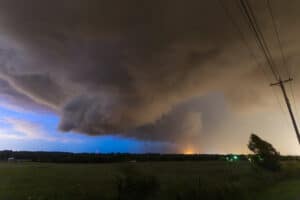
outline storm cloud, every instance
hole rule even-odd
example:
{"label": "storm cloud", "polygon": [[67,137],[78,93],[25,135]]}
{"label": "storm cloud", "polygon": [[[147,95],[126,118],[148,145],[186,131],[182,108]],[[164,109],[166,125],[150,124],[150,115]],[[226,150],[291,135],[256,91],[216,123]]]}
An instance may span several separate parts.
{"label": "storm cloud", "polygon": [[[186,2],[179,0],[167,1],[115,0],[111,1],[85,0],[0,0],[0,69],[1,87],[9,88],[10,98],[22,96],[57,113],[62,117],[59,127],[62,131],[73,131],[93,135],[116,134],[126,137],[132,137],[142,140],[181,142],[200,140],[201,134],[213,132],[228,114],[228,108],[237,112],[245,110],[250,111],[258,107],[269,107],[269,99],[262,96],[268,96],[271,91],[262,86],[266,84],[264,75],[246,47],[242,43],[239,35],[218,1],[199,1],[193,0]],[[296,1],[289,1],[289,6],[281,0],[282,5],[274,1],[275,8],[281,8],[278,19],[291,30],[285,34],[287,40],[282,43],[288,45],[287,52],[291,62],[296,63],[294,56],[298,49],[290,43],[297,41],[297,26],[290,26],[289,19],[299,15],[292,9],[288,15],[288,9],[300,3]],[[255,45],[253,37],[243,21],[243,17],[234,1],[226,1],[225,5],[235,17],[256,57],[258,63],[264,66],[265,62]],[[267,35],[270,35],[271,21],[265,15],[265,1],[251,1]],[[279,57],[277,50],[274,56],[278,61]]]}

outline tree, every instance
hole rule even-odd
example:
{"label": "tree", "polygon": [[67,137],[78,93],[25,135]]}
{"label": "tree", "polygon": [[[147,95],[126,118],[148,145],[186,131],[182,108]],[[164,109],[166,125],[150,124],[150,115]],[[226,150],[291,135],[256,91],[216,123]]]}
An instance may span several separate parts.
{"label": "tree", "polygon": [[248,147],[254,154],[251,159],[251,161],[254,165],[267,169],[267,170],[276,171],[280,170],[281,167],[280,162],[280,155],[273,146],[269,143],[263,140],[255,134],[251,134],[250,139],[248,146]]}

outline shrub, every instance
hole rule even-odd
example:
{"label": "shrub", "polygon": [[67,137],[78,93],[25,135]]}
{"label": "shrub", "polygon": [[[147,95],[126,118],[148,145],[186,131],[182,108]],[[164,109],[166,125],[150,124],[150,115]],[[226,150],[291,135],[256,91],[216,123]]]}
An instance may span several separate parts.
{"label": "shrub", "polygon": [[281,169],[280,160],[280,155],[273,146],[269,143],[263,140],[255,134],[251,134],[250,139],[248,146],[248,147],[254,154],[251,158],[251,162],[256,166],[272,171],[277,171]]}

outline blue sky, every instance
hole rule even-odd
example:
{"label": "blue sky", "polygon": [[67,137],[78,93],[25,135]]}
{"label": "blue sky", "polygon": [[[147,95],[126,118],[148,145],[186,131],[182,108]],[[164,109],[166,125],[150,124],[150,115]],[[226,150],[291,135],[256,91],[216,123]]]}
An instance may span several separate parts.
{"label": "blue sky", "polygon": [[114,136],[91,136],[75,133],[65,133],[58,130],[57,128],[59,121],[59,117],[53,113],[45,112],[34,112],[15,107],[7,106],[9,104],[2,104],[0,107],[0,149],[18,150],[43,151],[57,151],[80,152],[95,152],[99,153],[120,152],[127,152],[138,153],[143,151],[150,146],[155,146],[156,148],[162,145],[158,143],[148,143],[137,141],[133,139],[127,139]]}

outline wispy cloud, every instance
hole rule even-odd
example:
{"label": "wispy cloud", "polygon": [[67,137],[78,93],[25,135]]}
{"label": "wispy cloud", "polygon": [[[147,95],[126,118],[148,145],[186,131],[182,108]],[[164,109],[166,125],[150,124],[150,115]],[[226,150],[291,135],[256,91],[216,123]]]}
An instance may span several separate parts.
{"label": "wispy cloud", "polygon": [[71,138],[63,136],[53,136],[49,133],[40,125],[36,123],[21,119],[19,119],[11,117],[5,117],[1,119],[0,118],[0,123],[1,123],[5,126],[1,128],[0,129],[0,138],[3,139],[7,139],[28,140],[41,140],[51,142],[57,142],[66,143],[70,142],[79,143],[81,142],[81,140],[73,138]]}

